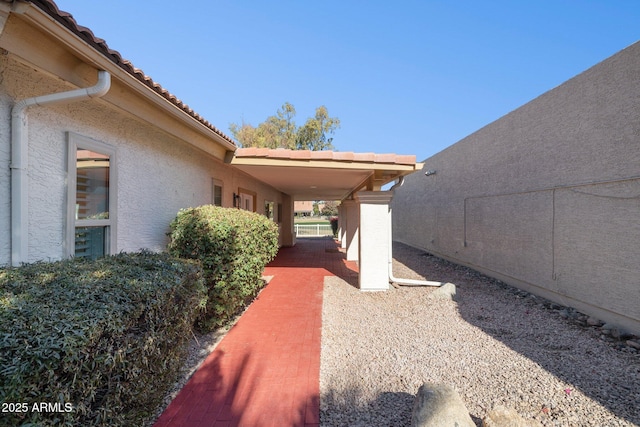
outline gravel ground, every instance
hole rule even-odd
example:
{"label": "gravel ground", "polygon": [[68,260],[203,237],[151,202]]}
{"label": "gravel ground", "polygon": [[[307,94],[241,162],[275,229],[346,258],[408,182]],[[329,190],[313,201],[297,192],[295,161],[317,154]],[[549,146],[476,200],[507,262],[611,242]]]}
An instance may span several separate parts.
{"label": "gravel ground", "polygon": [[395,277],[420,278],[454,283],[457,288],[457,301],[437,300],[429,296],[436,288],[422,287],[402,287],[379,293],[364,293],[339,278],[327,278],[324,291],[321,364],[321,426],[409,426],[414,396],[422,383],[427,381],[450,384],[459,392],[477,425],[494,405],[510,406],[525,418],[536,419],[545,426],[635,426],[640,424],[640,355],[637,350],[603,334],[601,328],[584,324],[585,316],[513,288],[466,268],[455,265],[404,245],[394,243],[394,273]]}

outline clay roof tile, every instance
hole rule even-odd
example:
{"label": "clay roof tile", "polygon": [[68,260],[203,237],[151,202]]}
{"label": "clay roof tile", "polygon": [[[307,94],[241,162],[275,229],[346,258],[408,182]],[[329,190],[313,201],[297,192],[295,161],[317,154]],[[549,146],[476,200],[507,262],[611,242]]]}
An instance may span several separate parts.
{"label": "clay roof tile", "polygon": [[310,158],[316,160],[332,160],[333,158],[333,151],[323,150],[325,151],[311,151],[310,154]]}

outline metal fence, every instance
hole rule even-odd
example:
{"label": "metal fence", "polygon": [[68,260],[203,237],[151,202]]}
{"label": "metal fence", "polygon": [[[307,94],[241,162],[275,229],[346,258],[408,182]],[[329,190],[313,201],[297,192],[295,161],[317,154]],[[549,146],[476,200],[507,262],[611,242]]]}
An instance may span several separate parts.
{"label": "metal fence", "polygon": [[332,236],[333,234],[330,224],[294,224],[296,236],[300,237],[311,236]]}

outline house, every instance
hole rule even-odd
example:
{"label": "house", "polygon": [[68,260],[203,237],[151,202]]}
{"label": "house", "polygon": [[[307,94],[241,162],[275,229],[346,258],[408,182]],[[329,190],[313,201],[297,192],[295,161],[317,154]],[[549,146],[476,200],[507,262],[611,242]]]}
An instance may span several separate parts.
{"label": "house", "polygon": [[[295,200],[364,200],[362,216],[367,216],[368,203],[389,203],[389,194],[381,186],[421,168],[413,156],[255,149],[237,147],[234,141],[122,57],[88,29],[79,25],[70,14],[60,11],[52,0],[18,0],[0,2],[0,219],[0,265],[60,259],[72,256],[93,257],[144,248],[157,251],[165,250],[169,223],[181,208],[206,204],[241,208],[264,214],[279,224],[281,246],[295,245],[293,220]],[[388,238],[385,230],[371,229],[371,235],[385,243]],[[375,262],[365,261],[376,255],[364,253],[358,255],[375,273]],[[381,282],[372,286],[389,286]]]}
{"label": "house", "polygon": [[314,215],[315,211],[317,215],[321,215],[323,210],[328,203],[325,201],[296,201],[294,204],[294,208],[295,216],[299,218],[304,217],[309,217]]}
{"label": "house", "polygon": [[393,229],[395,239],[460,264],[464,264],[510,284],[631,331],[640,334],[640,42],[634,44],[465,138],[425,161],[423,172],[410,176],[396,193],[392,204],[394,220]]}
{"label": "house", "polygon": [[313,207],[314,201],[296,201],[294,204],[294,212],[296,217],[308,217],[313,216]]}

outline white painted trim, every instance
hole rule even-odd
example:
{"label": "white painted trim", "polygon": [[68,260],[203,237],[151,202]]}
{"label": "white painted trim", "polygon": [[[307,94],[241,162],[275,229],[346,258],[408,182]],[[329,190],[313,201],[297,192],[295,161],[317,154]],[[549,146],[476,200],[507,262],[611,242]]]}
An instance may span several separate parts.
{"label": "white painted trim", "polygon": [[[116,148],[104,143],[68,131],[67,136],[68,141],[67,172],[67,206],[65,255],[71,258],[75,253],[75,227],[109,226],[109,254],[117,254],[117,155]],[[76,220],[75,215],[77,176],[77,151],[78,147],[104,154],[109,156],[109,219],[89,220]]]}
{"label": "white painted trim", "polygon": [[224,181],[220,179],[215,178],[211,178],[211,204],[215,206],[215,187],[217,186],[221,188],[221,204],[218,206],[223,207],[224,205]]}

